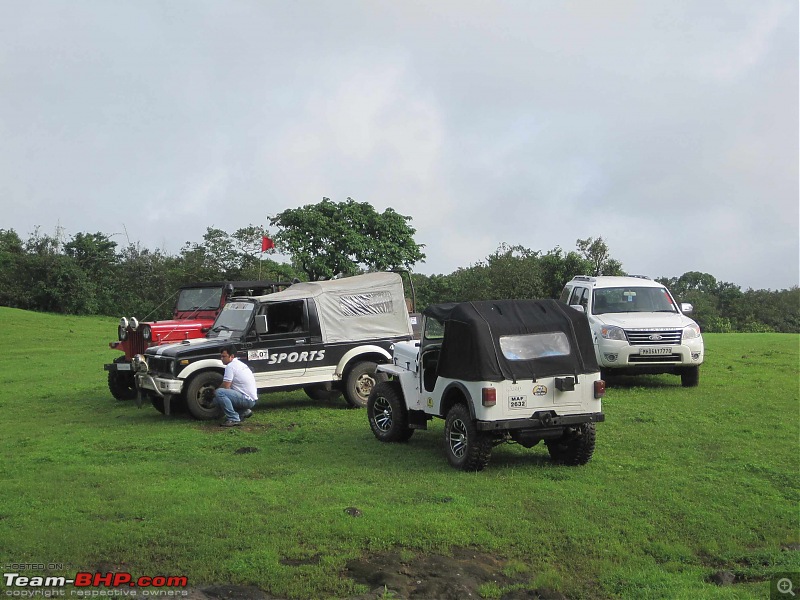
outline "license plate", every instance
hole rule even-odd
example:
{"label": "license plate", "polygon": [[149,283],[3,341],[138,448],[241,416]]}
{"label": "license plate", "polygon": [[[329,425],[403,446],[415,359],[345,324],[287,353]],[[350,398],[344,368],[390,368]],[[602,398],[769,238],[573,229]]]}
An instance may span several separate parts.
{"label": "license plate", "polygon": [[672,354],[672,347],[651,347],[649,348],[641,348],[639,353],[642,355],[668,355]]}
{"label": "license plate", "polygon": [[128,363],[117,363],[117,370],[122,371],[127,371],[131,370],[131,365]]}
{"label": "license plate", "polygon": [[527,408],[527,396],[513,396],[509,398],[509,408],[514,409],[522,409]]}

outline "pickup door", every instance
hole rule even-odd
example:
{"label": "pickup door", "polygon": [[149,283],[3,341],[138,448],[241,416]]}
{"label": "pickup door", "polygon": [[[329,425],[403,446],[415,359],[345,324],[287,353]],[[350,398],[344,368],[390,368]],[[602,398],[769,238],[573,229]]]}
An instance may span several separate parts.
{"label": "pickup door", "polygon": [[322,343],[315,309],[309,312],[309,299],[266,303],[259,307],[257,315],[266,315],[268,333],[258,336],[254,328],[248,335],[243,349],[246,355],[242,357],[254,372],[258,388],[264,388],[279,385],[286,379],[301,377],[305,374],[307,367],[312,366],[320,354]]}

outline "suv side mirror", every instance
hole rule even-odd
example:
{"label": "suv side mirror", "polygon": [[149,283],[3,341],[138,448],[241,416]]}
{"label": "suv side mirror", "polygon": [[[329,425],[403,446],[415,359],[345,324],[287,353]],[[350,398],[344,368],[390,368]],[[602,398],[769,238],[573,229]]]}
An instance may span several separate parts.
{"label": "suv side mirror", "polygon": [[268,333],[267,315],[256,315],[255,320],[256,331],[258,335],[263,335]]}
{"label": "suv side mirror", "polygon": [[689,303],[681,303],[681,311],[686,314],[692,312],[693,310],[693,305]]}
{"label": "suv side mirror", "polygon": [[576,305],[570,305],[570,307],[580,312],[581,312],[585,313],[586,311],[584,306],[579,304],[574,304]]}

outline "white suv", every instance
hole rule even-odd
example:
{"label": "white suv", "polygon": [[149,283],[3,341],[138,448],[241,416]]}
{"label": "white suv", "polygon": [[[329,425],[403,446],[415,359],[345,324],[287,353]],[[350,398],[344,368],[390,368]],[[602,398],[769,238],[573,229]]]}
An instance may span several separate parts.
{"label": "white suv", "polygon": [[704,357],[704,344],[699,325],[684,314],[692,311],[692,305],[683,303],[679,307],[666,287],[646,277],[577,276],[564,287],[560,300],[587,313],[592,332],[596,357],[604,376],[670,373],[680,375],[682,385],[686,387],[699,385],[699,369]]}

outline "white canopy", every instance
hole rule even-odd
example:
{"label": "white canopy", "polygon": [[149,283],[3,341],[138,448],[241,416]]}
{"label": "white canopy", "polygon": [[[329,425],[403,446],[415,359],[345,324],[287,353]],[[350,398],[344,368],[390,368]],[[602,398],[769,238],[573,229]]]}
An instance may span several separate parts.
{"label": "white canopy", "polygon": [[327,343],[368,340],[402,336],[413,336],[406,304],[401,275],[394,273],[378,272],[332,280],[296,283],[283,291],[258,297],[259,302],[270,303],[309,298],[314,298],[319,316],[323,341]]}

